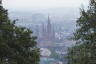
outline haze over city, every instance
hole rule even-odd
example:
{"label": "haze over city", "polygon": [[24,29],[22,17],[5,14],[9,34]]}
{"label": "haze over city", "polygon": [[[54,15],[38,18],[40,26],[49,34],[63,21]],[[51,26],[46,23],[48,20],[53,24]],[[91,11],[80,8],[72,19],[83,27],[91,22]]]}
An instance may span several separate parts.
{"label": "haze over city", "polygon": [[85,8],[88,4],[88,0],[4,0],[3,3],[5,4],[3,4],[6,8],[12,10],[10,9],[15,10],[23,10],[21,9],[25,10],[28,9],[26,10],[39,9],[44,9],[53,8],[66,7],[78,7],[79,8],[83,5]]}

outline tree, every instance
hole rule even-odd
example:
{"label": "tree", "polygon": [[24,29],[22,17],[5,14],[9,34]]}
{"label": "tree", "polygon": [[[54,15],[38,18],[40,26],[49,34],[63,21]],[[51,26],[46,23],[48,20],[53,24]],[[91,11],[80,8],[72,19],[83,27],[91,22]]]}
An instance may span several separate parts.
{"label": "tree", "polygon": [[24,27],[19,27],[15,25],[15,21],[12,21],[9,19],[7,10],[4,9],[2,5],[0,5],[0,64],[39,64],[39,59],[40,61],[39,57],[40,57],[39,50],[40,49],[36,47],[37,43],[35,39],[37,38],[35,37],[32,36],[32,31],[31,31],[28,29]]}
{"label": "tree", "polygon": [[96,49],[95,51],[96,47],[96,1],[94,0],[90,0],[90,6],[89,6],[87,11],[86,11],[83,9],[81,9],[81,15],[79,19],[77,21],[77,27],[78,27],[75,33],[74,34],[74,38],[72,38],[76,41],[76,45],[74,46],[70,49],[69,50],[68,56],[69,55],[68,57],[70,62],[68,63],[71,64],[96,64],[96,60],[95,62],[96,58]]}

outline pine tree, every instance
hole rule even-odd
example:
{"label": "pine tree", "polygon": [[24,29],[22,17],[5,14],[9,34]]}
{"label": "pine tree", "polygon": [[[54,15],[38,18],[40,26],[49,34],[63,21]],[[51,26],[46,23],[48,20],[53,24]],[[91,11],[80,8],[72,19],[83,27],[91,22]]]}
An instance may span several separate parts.
{"label": "pine tree", "polygon": [[32,31],[31,31],[28,29],[24,27],[19,27],[15,25],[15,21],[12,21],[9,19],[7,10],[4,9],[2,5],[0,5],[0,64],[39,64],[39,59],[40,61],[39,56],[40,56],[39,52],[39,48],[36,47],[37,43],[35,39],[37,38],[35,37],[32,36]]}
{"label": "pine tree", "polygon": [[68,58],[69,56],[69,62],[70,60],[69,64],[96,64],[96,60],[95,62],[96,58],[96,1],[94,0],[90,0],[90,6],[89,6],[87,11],[86,11],[83,9],[81,9],[81,15],[79,19],[77,21],[77,27],[78,27],[75,33],[74,34],[74,40],[76,41],[76,45],[72,47],[69,51]]}

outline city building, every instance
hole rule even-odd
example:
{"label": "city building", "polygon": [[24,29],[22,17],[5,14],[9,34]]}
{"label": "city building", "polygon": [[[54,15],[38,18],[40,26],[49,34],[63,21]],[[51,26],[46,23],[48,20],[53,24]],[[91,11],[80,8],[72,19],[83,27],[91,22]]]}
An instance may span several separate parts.
{"label": "city building", "polygon": [[[41,27],[41,33],[39,33],[38,34],[37,38],[38,36],[38,43],[42,45],[42,46],[45,45],[43,46],[48,46],[52,45],[53,42],[54,44],[55,38],[55,33],[53,25],[51,23],[50,17],[48,15],[47,23],[45,24],[43,23]],[[39,36],[39,34],[41,34],[41,36]],[[40,45],[39,44],[39,46],[40,46]]]}

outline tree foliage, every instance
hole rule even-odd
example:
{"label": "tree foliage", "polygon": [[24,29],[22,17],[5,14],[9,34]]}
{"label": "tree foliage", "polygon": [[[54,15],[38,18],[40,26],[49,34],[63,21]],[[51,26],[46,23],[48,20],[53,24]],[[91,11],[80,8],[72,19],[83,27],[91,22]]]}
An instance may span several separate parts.
{"label": "tree foliage", "polygon": [[76,45],[69,49],[68,57],[69,59],[69,64],[96,64],[96,60],[95,62],[96,58],[96,1],[94,0],[90,0],[90,4],[87,11],[86,11],[83,9],[81,9],[81,15],[79,19],[77,21],[77,27],[79,28],[77,28],[75,33],[74,34],[74,40],[76,41]]}
{"label": "tree foliage", "polygon": [[24,27],[19,27],[15,25],[15,21],[12,21],[9,19],[7,10],[4,9],[2,5],[0,5],[0,64],[38,64],[39,62],[39,54],[40,56],[39,52],[39,48],[36,47],[37,43],[35,39],[37,38],[35,37],[32,36],[32,31],[31,31],[28,29]]}

